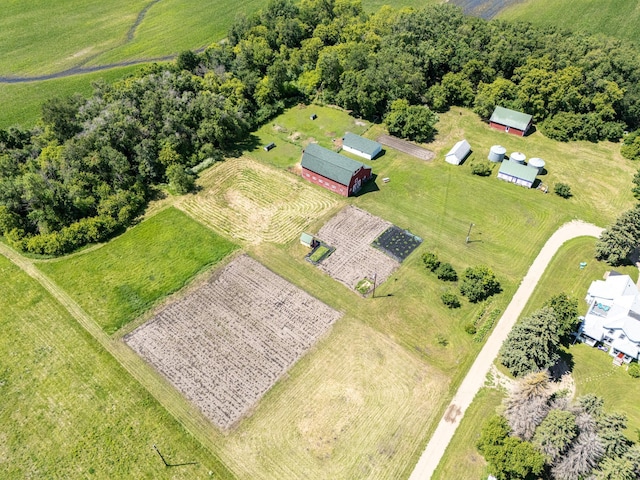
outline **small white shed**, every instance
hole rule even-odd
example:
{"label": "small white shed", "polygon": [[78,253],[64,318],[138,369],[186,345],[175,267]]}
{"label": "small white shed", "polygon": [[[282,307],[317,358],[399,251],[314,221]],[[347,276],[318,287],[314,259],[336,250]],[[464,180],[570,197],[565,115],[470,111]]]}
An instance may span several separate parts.
{"label": "small white shed", "polygon": [[346,132],[343,138],[343,143],[342,148],[346,151],[367,159],[371,160],[381,153],[382,149],[382,145],[379,143],[349,132]]}
{"label": "small white shed", "polygon": [[470,144],[464,139],[455,144],[451,150],[447,153],[445,157],[445,161],[451,164],[456,165],[461,164],[471,151]]}

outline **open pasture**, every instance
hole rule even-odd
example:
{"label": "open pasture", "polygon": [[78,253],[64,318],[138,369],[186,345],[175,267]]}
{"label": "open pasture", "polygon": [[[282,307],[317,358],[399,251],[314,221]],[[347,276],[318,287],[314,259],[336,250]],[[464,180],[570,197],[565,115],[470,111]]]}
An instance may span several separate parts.
{"label": "open pasture", "polygon": [[[179,479],[205,478],[211,470],[218,479],[234,479],[232,475],[207,451],[107,352],[35,281],[0,255],[0,354],[2,358],[0,369],[0,392],[2,399],[0,410],[0,479],[44,478],[88,478],[103,479],[128,478]],[[167,469],[152,447],[155,443],[170,463],[195,462],[178,468]]]}
{"label": "open pasture", "polygon": [[272,272],[248,256],[241,256],[184,298],[166,307],[146,323],[124,338],[128,345],[158,370],[217,426],[225,430],[231,428],[250,411],[265,393],[329,328],[342,315]]}
{"label": "open pasture", "polygon": [[186,197],[178,206],[190,215],[219,232],[230,238],[250,244],[257,244],[262,242],[285,243],[297,237],[314,221],[338,205],[339,197],[322,189],[316,188],[290,174],[249,159],[245,157],[228,159],[205,171],[197,182],[202,187],[202,191],[196,195]]}
{"label": "open pasture", "polygon": [[354,290],[364,278],[373,281],[375,277],[379,283],[383,283],[400,264],[400,263],[371,245],[377,238],[391,226],[389,222],[374,216],[365,211],[348,205],[322,227],[317,235],[320,240],[335,248],[334,252],[320,263],[319,267],[327,274]]}
{"label": "open pasture", "polygon": [[39,262],[37,266],[71,295],[96,321],[107,333],[113,333],[146,310],[158,300],[182,287],[194,276],[208,266],[219,262],[237,247],[193,220],[179,210],[168,208],[129,230],[121,236],[102,246],[59,259]]}

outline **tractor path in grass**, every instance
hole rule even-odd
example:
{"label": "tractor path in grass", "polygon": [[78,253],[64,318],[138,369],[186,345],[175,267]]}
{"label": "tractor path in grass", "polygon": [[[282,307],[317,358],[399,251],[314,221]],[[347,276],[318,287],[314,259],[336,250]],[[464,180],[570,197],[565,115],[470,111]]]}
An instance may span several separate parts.
{"label": "tractor path in grass", "polygon": [[412,473],[409,480],[427,480],[431,478],[464,415],[465,412],[482,386],[502,344],[521,314],[536,286],[553,257],[564,243],[572,239],[584,236],[599,237],[603,229],[594,225],[579,221],[573,221],[563,225],[549,238],[532,264],[491,335],[480,352],[450,403]]}

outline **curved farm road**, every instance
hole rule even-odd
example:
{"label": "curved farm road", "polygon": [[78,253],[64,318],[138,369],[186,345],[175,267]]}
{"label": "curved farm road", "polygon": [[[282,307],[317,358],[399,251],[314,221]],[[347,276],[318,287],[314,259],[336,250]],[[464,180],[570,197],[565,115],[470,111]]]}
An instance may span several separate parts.
{"label": "curved farm road", "polygon": [[427,480],[431,478],[455,432],[465,412],[484,383],[487,374],[501,346],[520,315],[547,266],[561,246],[567,241],[577,237],[586,236],[599,237],[603,229],[594,225],[578,221],[572,221],[560,227],[548,240],[543,247],[531,266],[491,335],[477,357],[446,410],[432,437],[426,447],[411,475],[409,480]]}

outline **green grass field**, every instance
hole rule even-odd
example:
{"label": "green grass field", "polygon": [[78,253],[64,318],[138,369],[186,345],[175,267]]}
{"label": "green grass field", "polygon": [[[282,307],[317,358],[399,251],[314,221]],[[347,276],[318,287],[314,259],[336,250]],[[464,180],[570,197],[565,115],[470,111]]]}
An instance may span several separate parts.
{"label": "green grass field", "polygon": [[192,220],[177,209],[168,208],[103,246],[62,259],[37,263],[38,267],[66,290],[107,333],[113,333],[145,311],[158,300],[182,287],[199,272],[224,258],[236,248],[233,244]]}
{"label": "green grass field", "polygon": [[527,21],[537,25],[552,25],[575,31],[581,30],[591,33],[600,33],[636,43],[640,42],[640,4],[634,0],[526,0],[522,2],[516,2],[501,12],[497,17],[507,20]]}
{"label": "green grass field", "polygon": [[88,98],[93,92],[92,83],[102,80],[106,82],[112,82],[120,79],[138,70],[140,66],[128,66],[97,72],[50,80],[33,82],[9,84],[0,84],[0,103],[3,107],[0,111],[0,128],[5,128],[15,125],[19,125],[28,128],[36,124],[41,115],[41,105],[51,98],[59,97],[64,98],[79,93]]}
{"label": "green grass field", "polygon": [[[211,470],[217,478],[234,478],[205,450],[92,338],[79,325],[41,286],[0,255],[0,324],[2,331],[0,338],[0,390],[2,397],[0,412],[0,477],[5,479],[18,478],[91,478],[102,479],[125,478],[206,478]],[[169,463],[196,462],[196,464],[167,469],[152,447],[155,443]]]}

